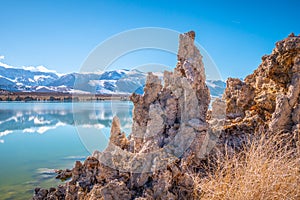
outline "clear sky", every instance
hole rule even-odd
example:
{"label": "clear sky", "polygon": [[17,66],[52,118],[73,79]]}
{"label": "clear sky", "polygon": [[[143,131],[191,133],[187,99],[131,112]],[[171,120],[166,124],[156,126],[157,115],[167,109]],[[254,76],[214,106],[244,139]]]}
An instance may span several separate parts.
{"label": "clear sky", "polygon": [[[135,28],[150,27],[161,27],[183,32],[194,30],[197,34],[196,39],[208,52],[218,67],[224,79],[228,77],[244,77],[252,72],[259,64],[263,55],[271,53],[276,41],[283,39],[290,33],[300,34],[300,0],[269,1],[247,0],[219,0],[172,1],[158,0],[106,0],[9,0],[0,0],[0,56],[6,57],[2,62],[18,67],[43,65],[50,69],[63,73],[79,71],[81,65],[89,54],[97,45],[113,35]],[[128,60],[121,64],[125,66],[136,64]],[[173,66],[177,63],[174,59]]]}

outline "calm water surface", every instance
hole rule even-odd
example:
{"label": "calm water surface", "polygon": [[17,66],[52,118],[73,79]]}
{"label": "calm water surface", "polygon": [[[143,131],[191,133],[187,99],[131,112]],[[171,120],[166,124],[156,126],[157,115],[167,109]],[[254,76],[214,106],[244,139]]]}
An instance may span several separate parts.
{"label": "calm water surface", "polygon": [[66,103],[39,103],[35,102],[29,103],[0,103],[0,199],[30,199],[33,193],[34,187],[48,187],[60,184],[60,180],[55,180],[55,175],[52,169],[58,169],[71,168],[76,160],[83,160],[96,149],[103,150],[106,146],[108,142],[110,126],[112,121],[113,116],[117,115],[120,119],[122,128],[127,134],[130,132],[132,121],[132,103],[124,101],[102,101],[100,102]]}

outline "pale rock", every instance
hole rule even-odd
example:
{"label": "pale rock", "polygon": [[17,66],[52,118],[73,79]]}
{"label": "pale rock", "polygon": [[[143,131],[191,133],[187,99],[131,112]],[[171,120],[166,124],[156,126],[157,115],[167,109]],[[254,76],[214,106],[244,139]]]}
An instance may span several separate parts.
{"label": "pale rock", "polygon": [[188,121],[188,125],[189,125],[196,130],[200,132],[202,131],[206,131],[208,129],[208,125],[207,123],[200,120],[201,119],[194,119],[196,118],[192,119]]}
{"label": "pale rock", "polygon": [[122,149],[127,149],[129,146],[129,142],[124,132],[121,132],[120,123],[120,121],[118,117],[116,115],[113,119],[112,123],[110,137],[110,141],[109,139],[110,144],[113,144],[120,147]]}
{"label": "pale rock", "polygon": [[164,126],[163,111],[159,103],[154,103],[156,104],[151,104],[149,110],[149,120],[148,120],[146,132],[144,137],[147,138],[155,137],[156,136],[160,136],[164,131]]}
{"label": "pale rock", "polygon": [[226,117],[226,105],[225,101],[222,100],[218,98],[216,98],[212,103],[212,111],[211,118],[218,119],[225,119]]}

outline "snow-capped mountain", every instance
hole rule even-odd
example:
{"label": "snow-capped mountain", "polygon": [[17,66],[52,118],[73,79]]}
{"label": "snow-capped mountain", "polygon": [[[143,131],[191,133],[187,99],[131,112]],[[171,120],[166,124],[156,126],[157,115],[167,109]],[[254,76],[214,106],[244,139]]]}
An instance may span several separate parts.
{"label": "snow-capped mountain", "polygon": [[[38,86],[44,86],[48,85],[55,80],[59,78],[59,76],[55,73],[51,72],[37,71],[33,71],[26,69],[8,67],[0,62],[0,89],[2,89],[12,91],[24,91],[28,90],[30,91],[33,87]],[[32,69],[34,68],[29,68]],[[44,69],[46,68],[41,68]]]}
{"label": "snow-capped mountain", "polygon": [[[36,68],[31,67],[29,68],[16,68],[10,67],[0,62],[0,89],[9,91],[32,92],[52,92],[75,93],[85,93],[108,94],[127,94],[135,92],[140,94],[143,93],[143,88],[145,84],[147,73],[136,70],[125,70],[127,69],[119,70],[107,71],[100,73],[71,73],[63,75],[59,75],[53,71],[49,70],[44,67]],[[207,83],[213,97],[221,97],[226,86],[224,82],[220,80],[208,80]]]}

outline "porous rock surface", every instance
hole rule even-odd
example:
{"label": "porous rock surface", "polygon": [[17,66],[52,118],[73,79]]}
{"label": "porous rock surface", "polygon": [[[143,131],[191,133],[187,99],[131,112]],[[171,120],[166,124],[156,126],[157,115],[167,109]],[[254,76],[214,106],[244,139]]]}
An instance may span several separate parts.
{"label": "porous rock surface", "polygon": [[262,62],[258,68],[250,75],[246,77],[244,81],[234,78],[227,79],[227,87],[225,91],[224,97],[226,104],[226,114],[227,118],[222,137],[222,142],[234,148],[238,148],[242,145],[246,135],[258,133],[269,132],[273,134],[280,133],[284,133],[299,134],[300,117],[300,37],[292,34],[285,39],[276,43],[276,45],[271,54],[262,57]]}

